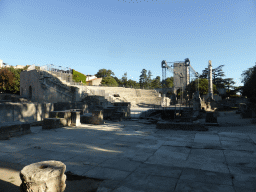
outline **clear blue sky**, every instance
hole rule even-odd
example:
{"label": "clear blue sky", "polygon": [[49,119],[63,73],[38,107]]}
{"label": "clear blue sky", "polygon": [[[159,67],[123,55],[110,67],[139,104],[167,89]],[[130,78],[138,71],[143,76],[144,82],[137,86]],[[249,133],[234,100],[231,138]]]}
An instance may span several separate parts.
{"label": "clear blue sky", "polygon": [[[255,65],[256,59],[256,0],[0,0],[0,59],[11,65],[30,65],[35,64],[41,66],[48,64],[72,68],[85,74],[96,74],[98,70],[104,68],[112,70],[119,79],[127,71],[129,79],[138,80],[142,69],[151,70],[153,77],[162,76],[161,61],[165,60],[169,62],[182,61],[186,58],[190,59],[192,67],[200,73],[208,64],[208,60],[212,61],[213,68],[223,64],[226,78],[234,78],[238,86],[241,82],[241,72]],[[167,73],[167,77],[171,76],[171,73]]]}

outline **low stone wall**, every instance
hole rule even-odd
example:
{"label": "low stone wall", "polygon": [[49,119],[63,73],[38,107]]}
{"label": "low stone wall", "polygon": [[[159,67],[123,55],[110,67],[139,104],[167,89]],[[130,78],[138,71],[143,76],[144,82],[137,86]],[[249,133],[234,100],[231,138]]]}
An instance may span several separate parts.
{"label": "low stone wall", "polygon": [[0,126],[0,140],[6,140],[12,137],[18,136],[26,134],[31,133],[30,126],[30,124],[29,123],[15,122],[9,122],[7,123],[2,123]]}
{"label": "low stone wall", "polygon": [[19,121],[23,122],[36,121],[41,121],[45,118],[49,118],[49,112],[54,110],[53,109],[53,104],[51,103],[14,103],[11,102],[7,103],[0,103],[0,122],[8,122]]}

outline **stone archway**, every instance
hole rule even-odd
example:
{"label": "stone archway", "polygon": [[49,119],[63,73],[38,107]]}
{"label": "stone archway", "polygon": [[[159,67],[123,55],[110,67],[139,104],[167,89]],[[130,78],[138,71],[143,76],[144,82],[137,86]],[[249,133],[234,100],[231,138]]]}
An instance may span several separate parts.
{"label": "stone archway", "polygon": [[29,98],[31,101],[32,97],[32,88],[33,87],[29,86]]}

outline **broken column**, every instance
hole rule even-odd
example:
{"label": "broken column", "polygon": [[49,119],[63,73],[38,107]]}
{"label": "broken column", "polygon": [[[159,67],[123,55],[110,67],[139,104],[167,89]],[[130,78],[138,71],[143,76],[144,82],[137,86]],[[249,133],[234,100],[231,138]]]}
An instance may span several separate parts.
{"label": "broken column", "polygon": [[65,182],[66,180],[66,175],[64,174],[66,169],[66,165],[59,161],[55,161],[54,160],[50,161],[44,161],[36,163],[31,164],[23,168],[20,173],[20,177],[22,181],[22,183],[20,186],[20,191],[23,192],[41,192],[45,191],[52,192],[62,192],[65,190],[66,186]]}

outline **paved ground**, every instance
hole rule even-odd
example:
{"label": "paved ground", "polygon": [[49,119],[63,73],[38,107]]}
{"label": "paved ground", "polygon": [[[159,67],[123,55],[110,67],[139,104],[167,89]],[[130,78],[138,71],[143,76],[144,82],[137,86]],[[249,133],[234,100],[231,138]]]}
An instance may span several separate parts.
{"label": "paved ground", "polygon": [[[251,124],[246,120],[241,119],[239,115],[223,112],[218,119],[221,127],[210,127],[210,131],[206,132],[166,130],[156,130],[155,125],[142,124],[137,121],[108,122],[104,125],[83,125],[76,128],[61,128],[53,130],[43,130],[39,127],[32,127],[33,134],[27,135],[0,142],[0,187],[3,191],[10,192],[20,186],[19,171],[26,165],[45,160],[59,160],[66,164],[67,171],[92,178],[105,179],[99,183],[98,192],[106,192],[110,191],[119,192],[148,192],[152,191],[165,192],[203,191],[246,192],[256,191],[256,126]],[[83,183],[81,189],[70,188],[66,191],[86,191],[88,184]],[[67,181],[67,187],[79,185]]]}

